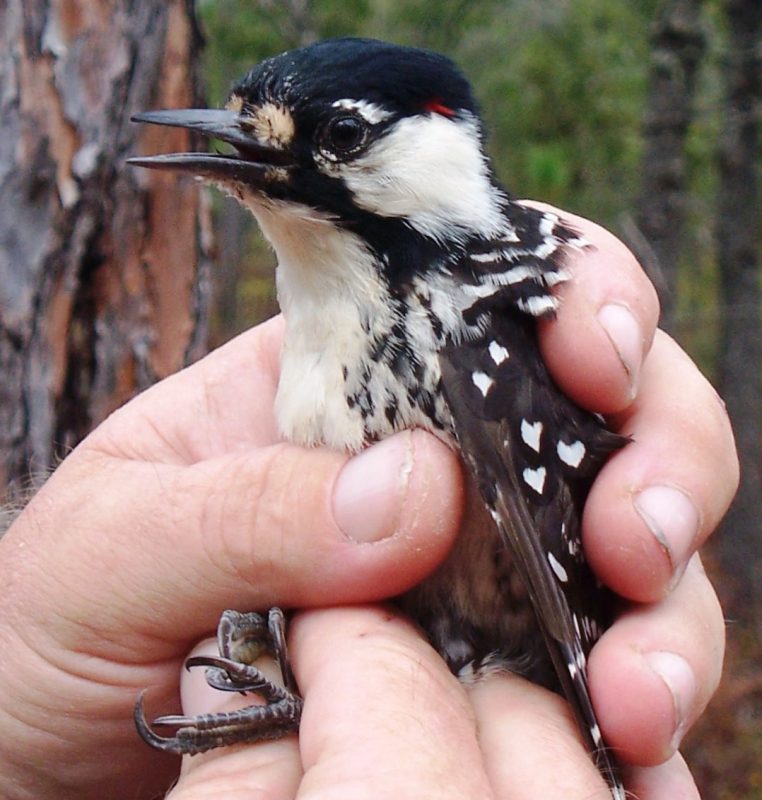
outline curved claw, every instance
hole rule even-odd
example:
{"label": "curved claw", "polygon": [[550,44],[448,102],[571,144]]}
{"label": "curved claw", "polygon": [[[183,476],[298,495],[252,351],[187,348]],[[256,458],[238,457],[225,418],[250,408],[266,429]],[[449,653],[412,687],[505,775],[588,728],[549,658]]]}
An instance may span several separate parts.
{"label": "curved claw", "polygon": [[185,665],[186,669],[190,670],[191,668],[200,666],[217,668],[226,672],[234,671],[234,673],[240,669],[241,664],[228,658],[222,656],[206,655],[191,656],[186,660]]}
{"label": "curved claw", "polygon": [[163,737],[157,734],[150,726],[145,716],[144,709],[144,697],[147,690],[142,690],[139,695],[134,706],[133,718],[137,730],[141,737],[146,743],[155,748],[166,752],[177,753],[181,752],[179,748],[179,743],[175,737]]}
{"label": "curved claw", "polygon": [[181,715],[162,715],[162,716],[155,718],[152,723],[154,725],[175,726],[180,727],[193,725],[196,721],[194,718]]}
{"label": "curved claw", "polygon": [[[190,717],[182,715],[163,715],[148,723],[144,711],[145,690],[140,693],[134,707],[135,726],[143,740],[154,748],[168,752],[191,755],[228,744],[278,738],[298,730],[303,702],[291,672],[286,651],[284,613],[275,607],[268,612],[267,623],[261,614],[225,611],[218,627],[218,644],[221,655],[197,655],[186,660],[185,668],[206,667],[206,682],[213,688],[229,692],[256,693],[265,704],[255,703],[237,711],[221,712]],[[266,652],[276,656],[286,687],[274,683],[253,664],[254,660]],[[151,726],[170,726],[176,728],[174,736],[160,736]]]}
{"label": "curved claw", "polygon": [[234,711],[190,717],[179,715],[167,715],[155,719],[152,724],[174,726],[178,728],[176,736],[166,737],[158,735],[146,721],[143,706],[144,690],[139,696],[134,709],[134,719],[137,730],[145,741],[156,749],[177,754],[194,755],[218,747],[234,743],[277,739],[298,730],[302,707],[302,698],[293,696],[265,705],[253,705]]}
{"label": "curved claw", "polygon": [[201,655],[186,659],[185,666],[186,670],[196,667],[205,667],[207,671],[206,676],[207,684],[213,688],[222,691],[244,693],[258,688],[258,684],[248,684],[242,688],[231,676],[231,671],[235,671],[241,665],[223,656]]}
{"label": "curved claw", "polygon": [[186,668],[201,666],[207,667],[206,681],[211,687],[221,691],[246,693],[250,692],[261,693],[263,697],[273,699],[281,698],[284,694],[283,690],[271,682],[256,666],[243,664],[223,656],[201,655],[189,658],[186,662]]}

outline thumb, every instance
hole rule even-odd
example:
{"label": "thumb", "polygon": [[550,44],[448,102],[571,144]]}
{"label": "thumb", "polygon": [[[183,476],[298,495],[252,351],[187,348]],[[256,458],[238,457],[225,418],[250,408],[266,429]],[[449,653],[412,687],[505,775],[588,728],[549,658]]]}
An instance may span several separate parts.
{"label": "thumb", "polygon": [[[273,605],[296,607],[371,601],[397,594],[421,580],[444,558],[457,531],[462,501],[461,475],[456,457],[442,442],[421,431],[406,431],[373,446],[353,458],[327,450],[282,444],[225,455],[188,465],[135,462],[81,449],[71,455],[35,500],[46,516],[69,521],[62,536],[60,526],[47,526],[50,535],[39,536],[39,516],[27,549],[43,575],[61,562],[71,565],[54,584],[41,584],[34,602],[43,620],[57,617],[56,608],[66,608],[68,620],[87,619],[90,629],[124,632],[123,645],[140,650],[148,636],[154,658],[158,641],[164,641],[168,658],[214,628],[222,608],[265,609]],[[71,547],[83,556],[71,559]]]}

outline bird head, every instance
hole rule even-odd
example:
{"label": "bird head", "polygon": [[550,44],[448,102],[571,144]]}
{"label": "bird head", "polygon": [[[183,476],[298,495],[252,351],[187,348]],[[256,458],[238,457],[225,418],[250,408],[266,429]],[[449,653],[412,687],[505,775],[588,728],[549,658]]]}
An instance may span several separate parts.
{"label": "bird head", "polygon": [[179,153],[130,159],[133,165],[190,172],[220,186],[253,210],[278,250],[278,233],[272,219],[287,216],[291,222],[327,222],[364,237],[372,245],[409,233],[437,243],[461,239],[479,232],[488,235],[500,228],[501,193],[495,186],[484,150],[482,125],[468,82],[449,59],[433,52],[366,39],[347,38],[321,42],[271,58],[257,65],[234,86],[224,110],[171,110],[140,113],[135,121],[188,128],[230,145],[226,153]]}

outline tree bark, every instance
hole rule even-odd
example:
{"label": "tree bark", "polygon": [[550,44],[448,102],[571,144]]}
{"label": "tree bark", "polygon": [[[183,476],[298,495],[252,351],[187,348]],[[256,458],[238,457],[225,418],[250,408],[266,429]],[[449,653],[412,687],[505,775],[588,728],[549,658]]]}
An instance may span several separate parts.
{"label": "tree bark", "polygon": [[200,40],[191,0],[8,0],[0,5],[0,114],[4,133],[0,140],[0,488],[25,481],[30,473],[47,470],[96,424],[137,391],[184,365],[204,350],[207,326],[208,284],[201,237],[199,193],[192,179],[132,170],[123,162],[130,154],[189,148],[185,131],[143,128],[128,122],[131,113],[149,108],[190,106],[200,102],[196,61]]}
{"label": "tree bark", "polygon": [[716,552],[733,589],[724,601],[730,619],[756,620],[758,638],[762,636],[762,575],[760,549],[762,538],[759,515],[759,502],[762,495],[762,384],[759,377],[762,366],[761,304],[759,255],[762,214],[759,182],[760,114],[762,107],[762,4],[757,0],[725,0],[724,6],[729,30],[725,67],[726,105],[718,155],[719,184],[716,226],[716,241],[723,315],[720,337],[720,387],[736,431],[742,470],[741,487],[716,546]]}
{"label": "tree bark", "polygon": [[706,45],[701,19],[701,0],[667,0],[661,6],[650,33],[652,51],[647,101],[643,126],[645,145],[641,191],[637,206],[636,220],[637,236],[630,236],[630,243],[659,290],[662,309],[661,326],[673,331],[675,324],[675,298],[687,196],[686,179],[685,139],[693,114],[693,103],[696,73]]}

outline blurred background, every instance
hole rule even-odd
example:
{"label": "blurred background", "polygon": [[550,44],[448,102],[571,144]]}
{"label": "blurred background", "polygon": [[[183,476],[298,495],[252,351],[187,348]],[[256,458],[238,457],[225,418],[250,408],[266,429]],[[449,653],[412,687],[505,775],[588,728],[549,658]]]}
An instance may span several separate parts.
{"label": "blurred background", "polygon": [[762,577],[760,549],[762,419],[760,265],[762,238],[760,115],[762,107],[762,3],[758,0],[427,0],[41,0],[6,0],[0,7],[0,371],[0,490],[10,500],[52,466],[98,422],[133,394],[276,311],[272,257],[252,221],[236,204],[182,176],[149,174],[124,167],[126,156],[197,147],[184,131],[141,128],[128,122],[130,114],[150,108],[221,105],[233,81],[263,57],[331,35],[366,35],[440,50],[456,60],[473,82],[490,132],[490,149],[500,179],[517,196],[546,200],[608,226],[634,250],[660,292],[663,325],[696,359],[728,404],[742,455],[743,481],[737,502],[705,556],[727,612],[729,648],[725,681],[708,714],[687,741],[686,754],[705,798],[762,798]]}

